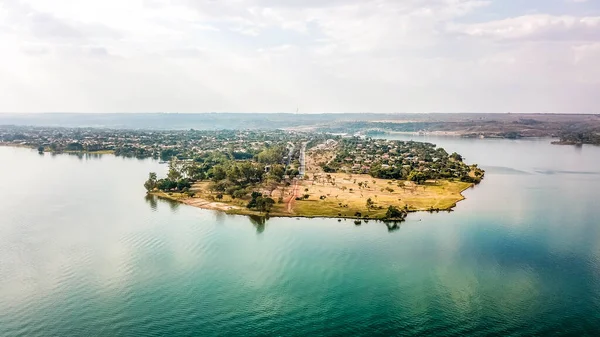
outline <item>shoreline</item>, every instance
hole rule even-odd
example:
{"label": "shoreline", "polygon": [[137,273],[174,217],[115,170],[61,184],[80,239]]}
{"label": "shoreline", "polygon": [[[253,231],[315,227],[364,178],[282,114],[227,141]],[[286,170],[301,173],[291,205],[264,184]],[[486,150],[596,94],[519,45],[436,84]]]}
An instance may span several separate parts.
{"label": "shoreline", "polygon": [[[310,219],[315,218],[332,219],[367,220],[373,220],[385,222],[400,222],[405,220],[393,219],[387,219],[375,217],[348,215],[340,216],[333,216],[324,214],[320,215],[307,215],[288,213],[275,211],[263,213],[251,210],[247,208],[233,205],[224,202],[212,201],[201,198],[193,197],[185,197],[179,198],[162,191],[153,191],[146,194],[150,195],[200,209],[218,211],[230,215],[257,216],[269,218],[303,218]],[[467,199],[464,195],[463,192],[470,188],[474,188],[476,185],[471,183],[459,191],[460,199],[450,206],[445,208],[425,209],[419,209],[409,210],[408,214],[413,213],[426,212],[430,213],[449,212],[453,212],[458,203]]]}
{"label": "shoreline", "polygon": [[[470,133],[462,131],[420,131],[416,132],[410,131],[383,131],[383,135],[400,135],[417,136],[426,137],[430,136],[439,137],[458,138],[467,139],[493,139],[516,140],[541,140],[545,139],[552,140],[560,137],[550,135],[546,136],[522,136],[515,138],[488,135],[482,134],[484,135],[475,136]],[[373,138],[377,138],[377,136],[372,136]]]}
{"label": "shoreline", "polygon": [[[44,153],[59,154],[100,154],[98,155],[105,154],[110,154],[114,155],[115,151],[113,150],[109,150],[87,151],[74,151],[70,150],[64,151],[53,151],[49,149],[44,148]],[[8,147],[23,148],[30,149],[39,152],[35,146],[33,146],[22,144],[8,143],[0,142],[0,146]]]}

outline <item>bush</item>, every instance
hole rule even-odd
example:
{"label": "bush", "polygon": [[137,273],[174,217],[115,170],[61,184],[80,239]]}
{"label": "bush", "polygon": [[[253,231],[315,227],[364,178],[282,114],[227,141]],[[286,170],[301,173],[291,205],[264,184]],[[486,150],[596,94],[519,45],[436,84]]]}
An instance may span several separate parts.
{"label": "bush", "polygon": [[247,191],[244,189],[239,189],[232,192],[234,193],[231,194],[233,198],[243,198],[247,195]]}

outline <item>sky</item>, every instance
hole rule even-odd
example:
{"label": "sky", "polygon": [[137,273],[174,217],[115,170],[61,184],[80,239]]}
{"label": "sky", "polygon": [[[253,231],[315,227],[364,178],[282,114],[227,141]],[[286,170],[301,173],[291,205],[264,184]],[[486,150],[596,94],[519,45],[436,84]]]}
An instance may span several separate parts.
{"label": "sky", "polygon": [[0,0],[0,112],[296,112],[312,113],[323,112],[533,112],[600,113],[600,0],[222,0]]}

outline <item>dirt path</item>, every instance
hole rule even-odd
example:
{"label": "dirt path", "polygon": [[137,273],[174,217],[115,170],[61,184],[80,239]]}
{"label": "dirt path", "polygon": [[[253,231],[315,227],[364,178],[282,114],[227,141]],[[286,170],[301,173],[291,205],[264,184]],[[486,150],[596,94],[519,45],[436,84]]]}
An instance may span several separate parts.
{"label": "dirt path", "polygon": [[299,186],[298,184],[298,180],[295,180],[291,195],[290,196],[287,202],[286,208],[288,213],[293,213],[293,205],[297,196],[299,196],[297,194]]}

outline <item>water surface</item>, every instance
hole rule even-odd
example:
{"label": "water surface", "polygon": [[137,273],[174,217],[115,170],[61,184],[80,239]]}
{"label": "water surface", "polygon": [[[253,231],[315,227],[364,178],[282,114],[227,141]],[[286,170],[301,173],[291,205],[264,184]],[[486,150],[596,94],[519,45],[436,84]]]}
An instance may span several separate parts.
{"label": "water surface", "polygon": [[270,219],[264,224],[242,216],[232,216],[145,197],[142,184],[150,170],[164,172],[166,167],[150,160],[127,159],[109,156],[40,155],[29,149],[0,147],[0,336],[130,336],[295,335],[299,336],[378,335],[498,336],[561,335],[595,335],[600,329],[600,206],[597,192],[600,188],[600,147],[551,146],[548,140],[469,140],[454,138],[414,138],[430,141],[456,152],[487,170],[485,182],[465,192],[467,198],[451,213],[414,213],[396,231],[374,221],[357,226],[351,221],[328,219]]}

